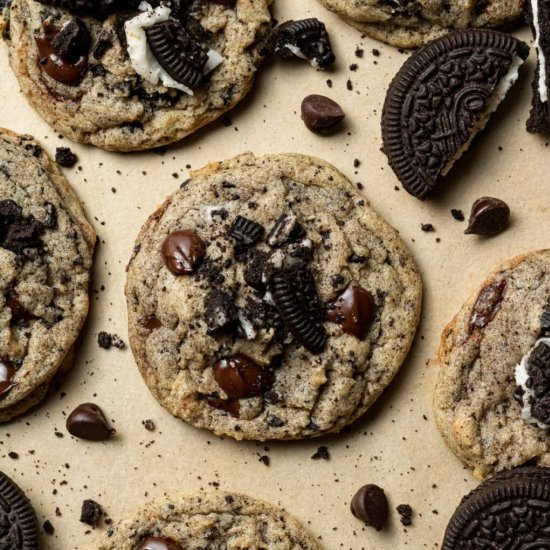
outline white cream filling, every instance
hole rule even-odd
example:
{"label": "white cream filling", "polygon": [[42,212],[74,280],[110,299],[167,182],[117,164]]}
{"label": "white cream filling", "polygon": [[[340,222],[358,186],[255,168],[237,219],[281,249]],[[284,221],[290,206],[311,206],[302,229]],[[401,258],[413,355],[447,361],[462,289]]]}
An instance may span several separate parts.
{"label": "white cream filling", "polygon": [[[148,44],[145,29],[149,28],[170,18],[171,11],[169,7],[162,5],[154,9],[145,1],[140,4],[141,14],[125,22],[125,30],[127,42],[127,49],[132,66],[137,73],[147,81],[155,85],[162,83],[165,87],[178,89],[189,95],[194,96],[193,90],[173,79],[164,69],[155,57]],[[217,52],[213,50],[208,50],[208,60],[203,70],[204,74],[208,74],[223,62],[224,58]]]}
{"label": "white cream filling", "polygon": [[309,62],[313,67],[318,68],[319,68],[319,64],[317,59],[315,58],[311,61],[305,56],[300,48],[294,45],[290,44],[286,44],[282,47],[286,48],[294,54],[295,56],[305,60]]}
{"label": "white cream filling", "polygon": [[534,29],[534,46],[537,53],[539,64],[539,72],[538,89],[540,98],[543,103],[548,102],[548,92],[546,80],[546,60],[543,52],[540,46],[540,33],[539,10],[538,0],[531,0],[532,13]]}
{"label": "white cream filling", "polygon": [[518,78],[519,74],[519,68],[524,64],[524,60],[516,55],[511,62],[508,73],[500,80],[493,93],[487,102],[486,108],[475,125],[468,140],[459,149],[448,162],[441,172],[441,176],[446,176],[453,166],[468,149],[477,134],[485,128],[491,116],[496,110]]}
{"label": "white cream filling", "polygon": [[540,342],[550,346],[550,338],[542,338],[537,341],[533,347],[522,359],[515,369],[515,375],[516,385],[521,387],[524,392],[522,396],[522,417],[528,424],[543,429],[548,429],[550,426],[541,422],[532,416],[531,411],[531,404],[534,398],[534,391],[526,386],[527,381],[529,377],[527,370],[528,361],[533,349],[535,349]]}

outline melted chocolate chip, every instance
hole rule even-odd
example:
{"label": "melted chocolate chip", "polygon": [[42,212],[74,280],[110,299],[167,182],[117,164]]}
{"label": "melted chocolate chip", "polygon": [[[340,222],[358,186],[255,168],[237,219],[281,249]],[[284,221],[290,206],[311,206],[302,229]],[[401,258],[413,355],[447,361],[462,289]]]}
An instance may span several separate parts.
{"label": "melted chocolate chip", "polygon": [[240,403],[238,399],[231,399],[225,400],[218,398],[210,397],[206,399],[206,400],[209,405],[213,407],[224,411],[228,413],[235,418],[240,418]]}
{"label": "melted chocolate chip", "polygon": [[267,238],[268,244],[272,247],[279,247],[291,242],[295,242],[303,238],[306,234],[296,215],[292,213],[288,213],[283,215],[276,221]]}
{"label": "melted chocolate chip", "polygon": [[546,426],[550,426],[550,346],[544,342],[540,342],[532,351],[529,356],[527,363],[527,369],[528,378],[526,382],[526,386],[533,391],[534,395],[531,401],[531,416]]}
{"label": "melted chocolate chip", "polygon": [[474,202],[471,212],[468,227],[465,231],[466,234],[473,234],[485,236],[491,236],[502,232],[508,226],[510,215],[510,208],[506,203],[499,199],[491,197],[482,197]]}
{"label": "melted chocolate chip", "polygon": [[361,340],[365,339],[375,317],[375,305],[371,293],[353,282],[335,299],[327,304],[327,319],[331,322],[338,324],[344,332],[352,335]]}
{"label": "melted chocolate chip", "polygon": [[162,247],[162,252],[166,266],[175,275],[193,274],[204,257],[205,253],[205,247],[204,242],[200,239],[196,233],[191,230],[183,230],[174,232],[168,235],[164,241]]}
{"label": "melted chocolate chip", "polygon": [[90,16],[100,20],[104,20],[108,14],[113,13],[122,7],[132,8],[136,8],[139,3],[133,0],[37,0],[44,4],[59,8],[64,9],[75,15]]}
{"label": "melted chocolate chip", "polygon": [[14,324],[25,324],[32,320],[37,319],[35,315],[28,311],[18,299],[14,293],[10,293],[6,299],[6,303],[7,307],[11,310],[11,322]]}
{"label": "melted chocolate chip", "polygon": [[152,331],[156,330],[162,327],[162,324],[160,320],[154,315],[149,315],[144,319],[142,324],[147,330]]}
{"label": "melted chocolate chip", "polygon": [[214,376],[217,382],[229,398],[234,399],[241,399],[259,396],[271,388],[273,381],[273,375],[270,371],[254,362],[251,358],[243,354],[238,354],[233,357],[221,360],[216,363],[214,367]]}
{"label": "melted chocolate chip", "polygon": [[84,403],[75,408],[66,420],[66,427],[70,434],[76,437],[92,441],[100,441],[109,439],[116,431],[109,427],[108,423],[101,409],[96,405],[92,403]]}
{"label": "melted chocolate chip", "polygon": [[138,550],[184,550],[182,545],[170,539],[158,537],[149,536],[145,538],[137,549]]}
{"label": "melted chocolate chip", "polygon": [[388,502],[383,489],[373,484],[368,484],[359,489],[352,499],[350,508],[354,516],[362,521],[368,526],[372,526],[378,531],[382,531],[387,519],[389,510],[388,506]]}
{"label": "melted chocolate chip", "polygon": [[330,133],[338,126],[345,116],[344,112],[338,103],[327,97],[320,95],[313,94],[308,96],[302,101],[301,108],[301,115],[305,125],[311,131],[318,134],[325,135]]}
{"label": "melted chocolate chip", "polygon": [[500,282],[489,285],[482,290],[479,295],[473,309],[469,324],[469,332],[471,333],[476,329],[484,328],[489,322],[493,320],[500,308],[500,306],[506,286],[506,281],[500,281]]}
{"label": "melted chocolate chip", "polygon": [[0,362],[0,399],[6,396],[16,384],[14,381],[16,371],[12,363],[7,359],[2,359]]}

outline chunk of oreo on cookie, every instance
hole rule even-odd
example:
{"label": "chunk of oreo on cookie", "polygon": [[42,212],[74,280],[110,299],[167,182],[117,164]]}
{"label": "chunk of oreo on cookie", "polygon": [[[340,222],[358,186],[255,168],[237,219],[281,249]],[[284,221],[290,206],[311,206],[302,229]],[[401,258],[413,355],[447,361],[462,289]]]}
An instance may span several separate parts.
{"label": "chunk of oreo on cookie", "polygon": [[547,530],[550,511],[550,469],[539,467],[522,467],[500,473],[485,482],[464,497],[449,521],[441,548],[445,550],[455,550],[500,548],[537,549],[548,548],[550,544],[550,535]]}
{"label": "chunk of oreo on cookie", "polygon": [[262,53],[270,53],[285,58],[291,58],[295,57],[307,60],[313,67],[325,69],[331,66],[335,61],[335,57],[325,25],[315,17],[298,21],[290,20],[275,28],[267,40]]}
{"label": "chunk of oreo on cookie", "polygon": [[549,99],[550,77],[550,0],[530,0],[526,5],[526,18],[531,27],[534,39],[534,44],[537,55],[537,65],[532,86],[533,90],[532,108],[527,123],[527,130],[532,133],[550,133],[550,114]]}
{"label": "chunk of oreo on cookie", "polygon": [[251,220],[238,215],[229,230],[229,234],[239,245],[246,246],[251,246],[261,239],[265,230],[261,225]]}
{"label": "chunk of oreo on cookie", "polygon": [[52,46],[57,55],[63,59],[72,62],[77,62],[79,58],[88,54],[91,47],[91,38],[90,33],[85,23],[77,17],[73,17],[60,30],[52,41]]}
{"label": "chunk of oreo on cookie", "polygon": [[90,16],[103,21],[108,15],[124,7],[127,9],[138,7],[140,1],[132,0],[38,0],[40,3],[57,8],[64,9],[75,15],[84,16]]}
{"label": "chunk of oreo on cookie", "polygon": [[470,29],[449,34],[418,50],[407,60],[390,85],[383,108],[382,125],[384,149],[391,167],[407,191],[419,199],[424,199],[438,187],[455,163],[465,152],[478,132],[484,129],[490,117],[517,79],[520,66],[525,62],[529,52],[528,46],[511,35],[488,30]]}
{"label": "chunk of oreo on cookie", "polygon": [[38,527],[37,519],[33,508],[30,502],[21,489],[4,473],[0,472],[0,548],[4,548],[12,550],[38,550],[39,546]]}

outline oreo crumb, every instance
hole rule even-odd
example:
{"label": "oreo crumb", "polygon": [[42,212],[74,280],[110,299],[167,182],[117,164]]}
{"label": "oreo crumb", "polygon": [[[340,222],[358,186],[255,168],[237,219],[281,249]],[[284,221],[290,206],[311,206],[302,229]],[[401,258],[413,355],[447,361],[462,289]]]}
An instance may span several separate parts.
{"label": "oreo crumb", "polygon": [[396,509],[400,516],[400,521],[404,526],[408,526],[412,524],[412,517],[413,511],[411,506],[407,504],[399,504]]}
{"label": "oreo crumb", "polygon": [[69,168],[74,166],[78,159],[76,155],[72,152],[70,148],[66,147],[56,147],[55,159],[56,163],[63,167]]}
{"label": "oreo crumb", "polygon": [[150,419],[146,419],[142,421],[142,423],[145,429],[149,431],[153,431],[155,430],[155,426],[154,422]]}
{"label": "oreo crumb", "polygon": [[123,349],[125,347],[125,343],[123,341],[118,335],[114,334],[110,334],[104,331],[100,331],[98,335],[98,344],[101,348],[106,349],[110,349],[111,347],[115,347],[119,349]]}
{"label": "oreo crumb", "polygon": [[435,227],[431,223],[427,223],[425,224],[421,224],[421,230],[425,232],[433,232],[435,231]]}
{"label": "oreo crumb", "polygon": [[46,520],[43,524],[43,530],[49,535],[53,535],[55,531],[54,527],[50,521],[48,520]]}
{"label": "oreo crumb", "polygon": [[80,521],[94,528],[98,526],[102,515],[103,515],[103,511],[101,507],[98,503],[90,499],[88,499],[83,501],[81,512]]}
{"label": "oreo crumb", "polygon": [[322,459],[325,460],[329,460],[330,458],[330,454],[328,448],[325,446],[320,446],[317,450],[311,457],[311,459],[316,460]]}
{"label": "oreo crumb", "polygon": [[454,219],[461,222],[465,220],[465,217],[463,212],[461,211],[463,210],[455,209],[451,209],[451,214]]}
{"label": "oreo crumb", "polygon": [[19,454],[13,451],[12,451],[8,453],[9,458],[15,460],[19,458]]}

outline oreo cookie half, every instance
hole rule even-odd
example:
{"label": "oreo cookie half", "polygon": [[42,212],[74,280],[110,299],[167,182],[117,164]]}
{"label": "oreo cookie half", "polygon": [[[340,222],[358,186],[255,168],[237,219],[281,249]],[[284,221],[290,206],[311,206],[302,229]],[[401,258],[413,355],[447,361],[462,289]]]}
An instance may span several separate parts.
{"label": "oreo cookie half", "polygon": [[38,550],[38,526],[36,516],[33,508],[30,502],[19,487],[6,475],[0,472],[0,548],[4,548],[12,550]]}
{"label": "oreo cookie half", "polygon": [[527,130],[532,133],[550,133],[550,108],[549,104],[550,82],[550,0],[529,0],[526,7],[526,18],[531,27],[534,39],[534,44],[537,55],[537,66],[532,86],[533,90],[532,108],[527,123]]}
{"label": "oreo cookie half", "polygon": [[390,85],[383,110],[382,125],[384,149],[393,170],[407,191],[419,199],[424,199],[438,186],[441,180],[468,148],[475,135],[485,127],[489,118],[517,79],[519,67],[525,62],[529,52],[528,46],[511,35],[487,30],[471,29],[446,35],[417,51],[407,60]]}
{"label": "oreo cookie half", "polygon": [[523,467],[498,474],[485,482],[468,494],[462,501],[451,518],[447,527],[442,545],[442,550],[479,550],[493,548],[529,548],[542,550],[550,547],[550,468],[534,467]]}

